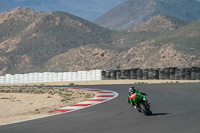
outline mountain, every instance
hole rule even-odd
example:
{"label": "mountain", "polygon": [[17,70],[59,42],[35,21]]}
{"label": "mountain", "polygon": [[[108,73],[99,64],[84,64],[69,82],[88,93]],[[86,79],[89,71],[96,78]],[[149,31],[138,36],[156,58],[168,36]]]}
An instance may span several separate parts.
{"label": "mountain", "polygon": [[[49,71],[53,71],[56,69],[59,71],[65,70],[72,71],[82,70],[103,69],[109,70],[110,69],[119,69],[142,68],[152,68],[175,67],[185,67],[200,66],[200,39],[199,41],[200,35],[199,22],[189,23],[186,21],[178,19],[174,17],[159,15],[154,17],[153,17],[148,20],[140,25],[129,29],[123,32],[121,31],[117,32],[114,37],[114,41],[110,45],[113,47],[98,47],[89,45],[83,46],[76,48],[71,49],[63,54],[58,55],[53,58],[49,60],[39,68],[35,69],[42,71],[48,70]],[[70,54],[73,58],[69,58]]]}
{"label": "mountain", "polygon": [[18,71],[19,72],[29,70],[33,68],[42,64],[47,60],[57,55],[65,52],[72,48],[73,48],[88,44],[94,44],[101,45],[102,43],[109,42],[112,31],[101,27],[90,22],[69,14],[62,12],[47,12],[49,13],[39,12],[25,8],[17,8],[9,12],[5,12],[0,14],[0,51],[1,55],[0,60],[1,61],[0,68],[1,72],[8,71],[8,69],[10,73]]}
{"label": "mountain", "polygon": [[1,0],[0,3],[0,12],[11,10],[17,7],[24,7],[33,9],[39,11],[60,11],[67,12],[85,19],[92,21],[106,12],[112,8],[123,2],[127,1],[125,0]]}
{"label": "mountain", "polygon": [[158,15],[151,18],[139,25],[135,27],[122,31],[118,31],[118,35],[113,43],[113,45],[114,45],[120,49],[128,50],[129,49],[137,44],[149,39],[156,37],[165,33],[166,33],[179,29],[179,28],[188,24],[190,23],[188,22],[174,17],[161,15]]}
{"label": "mountain", "polygon": [[64,12],[40,12],[26,8],[17,8],[8,12],[0,13],[0,76],[8,73],[12,74],[21,73],[37,72],[52,71],[57,72],[86,70],[97,69],[123,69],[139,67],[141,68],[170,67],[185,67],[200,66],[200,39],[200,30],[200,21],[190,22],[169,16],[161,15],[154,16],[137,26],[121,31],[113,31],[102,27],[83,19]]}
{"label": "mountain", "polygon": [[154,39],[155,41],[151,44],[155,45],[159,45],[164,43],[173,44],[175,49],[176,49],[183,52],[183,53],[187,52],[186,53],[190,52],[191,53],[199,53],[200,49],[200,19],[199,21],[193,22],[186,25],[176,30],[169,33],[166,33],[155,38]]}
{"label": "mountain", "polygon": [[123,3],[109,11],[95,20],[94,23],[95,23],[104,27],[115,30],[120,30],[127,29],[140,24],[150,18],[159,14],[172,16],[189,21],[195,21],[199,19],[200,19],[200,2],[199,2],[195,0],[130,0],[128,1]]}

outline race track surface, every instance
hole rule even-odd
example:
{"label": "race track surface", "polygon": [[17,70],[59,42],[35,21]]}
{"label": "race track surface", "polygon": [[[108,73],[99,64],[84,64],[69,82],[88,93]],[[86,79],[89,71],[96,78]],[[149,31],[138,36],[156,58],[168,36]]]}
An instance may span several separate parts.
{"label": "race track surface", "polygon": [[78,86],[86,88],[85,87],[97,89],[103,89],[115,91],[119,93],[118,97],[110,101],[106,102],[87,108],[72,112],[62,114],[45,118],[39,119],[13,124],[8,125],[0,126],[0,133],[131,133],[129,132],[138,133],[200,133],[200,83],[186,84],[176,84],[139,84],[134,86],[142,91],[148,94],[147,98],[151,103],[151,107],[153,114],[152,116],[146,116],[138,112],[132,107],[127,103],[126,94],[130,85],[112,85],[90,86]]}

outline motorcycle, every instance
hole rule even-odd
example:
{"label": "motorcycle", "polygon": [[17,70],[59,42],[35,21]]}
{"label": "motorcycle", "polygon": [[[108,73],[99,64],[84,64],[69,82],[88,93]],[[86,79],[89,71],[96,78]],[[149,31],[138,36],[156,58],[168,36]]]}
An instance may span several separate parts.
{"label": "motorcycle", "polygon": [[[134,94],[129,95],[131,96],[127,95],[127,102],[129,103],[136,109],[141,113],[144,113],[146,115],[152,115],[152,111],[150,109],[150,104],[146,98],[146,96],[141,94],[142,93],[132,93]],[[133,102],[135,103],[133,106]]]}

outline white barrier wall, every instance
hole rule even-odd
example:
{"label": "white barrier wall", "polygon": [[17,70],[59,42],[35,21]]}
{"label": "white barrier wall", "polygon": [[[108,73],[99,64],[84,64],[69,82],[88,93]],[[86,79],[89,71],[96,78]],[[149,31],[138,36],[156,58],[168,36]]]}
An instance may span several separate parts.
{"label": "white barrier wall", "polygon": [[87,71],[69,72],[57,72],[59,73],[54,72],[50,72],[38,73],[38,72],[26,74],[14,74],[16,75],[7,74],[4,76],[0,76],[0,84],[5,84],[22,83],[34,83],[51,82],[55,82],[72,81],[85,81],[98,80],[102,80],[102,78],[101,74],[102,70],[90,70],[92,71]]}

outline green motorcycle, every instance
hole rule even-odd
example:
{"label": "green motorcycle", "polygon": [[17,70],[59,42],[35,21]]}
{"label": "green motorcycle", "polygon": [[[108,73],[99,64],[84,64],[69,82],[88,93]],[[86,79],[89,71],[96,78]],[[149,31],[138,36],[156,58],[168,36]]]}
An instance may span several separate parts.
{"label": "green motorcycle", "polygon": [[137,93],[134,93],[129,95],[128,93],[127,98],[128,103],[132,103],[130,104],[141,113],[145,113],[145,115],[152,115],[152,111],[150,109],[150,104],[146,98],[145,93],[142,94],[139,90]]}

